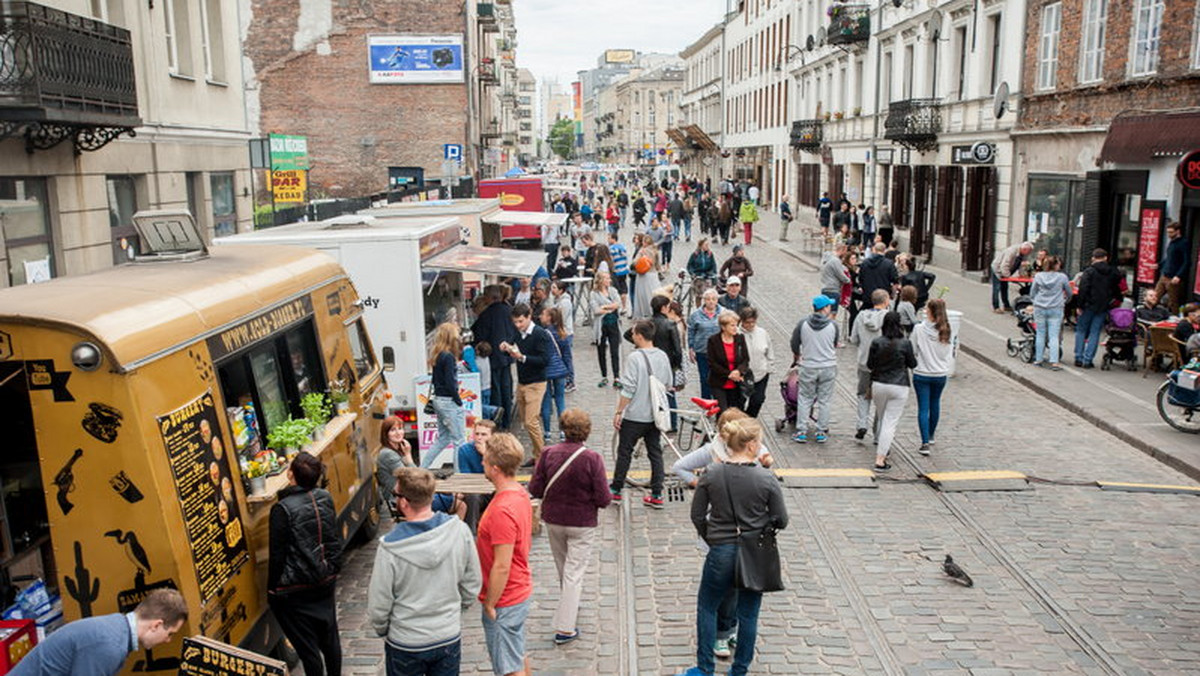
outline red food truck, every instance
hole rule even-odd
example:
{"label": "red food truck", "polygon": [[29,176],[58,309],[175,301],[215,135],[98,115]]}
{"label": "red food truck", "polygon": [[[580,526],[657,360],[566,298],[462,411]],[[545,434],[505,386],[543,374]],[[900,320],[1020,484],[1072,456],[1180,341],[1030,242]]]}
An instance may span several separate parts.
{"label": "red food truck", "polygon": [[[542,180],[539,176],[486,179],[480,181],[478,191],[480,198],[499,198],[501,209],[509,211],[540,212],[544,211]],[[540,241],[540,223],[503,225],[500,237],[505,241],[529,240]]]}

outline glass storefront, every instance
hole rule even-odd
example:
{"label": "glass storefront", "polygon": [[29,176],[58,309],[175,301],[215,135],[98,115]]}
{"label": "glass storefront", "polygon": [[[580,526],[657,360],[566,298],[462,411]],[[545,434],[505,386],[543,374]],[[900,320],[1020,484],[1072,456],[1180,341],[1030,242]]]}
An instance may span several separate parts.
{"label": "glass storefront", "polygon": [[[1050,176],[1030,174],[1027,198],[1025,238],[1034,244],[1035,250],[1046,250],[1048,254],[1058,256],[1064,260],[1064,270],[1070,277],[1079,272],[1079,257],[1076,253],[1081,245],[1083,222],[1085,181],[1082,177]],[[1136,251],[1136,232],[1134,238]]]}
{"label": "glass storefront", "polygon": [[47,180],[42,178],[0,178],[0,234],[3,238],[7,257],[8,286],[12,286],[34,282],[46,281],[56,275],[52,244],[48,200]]}

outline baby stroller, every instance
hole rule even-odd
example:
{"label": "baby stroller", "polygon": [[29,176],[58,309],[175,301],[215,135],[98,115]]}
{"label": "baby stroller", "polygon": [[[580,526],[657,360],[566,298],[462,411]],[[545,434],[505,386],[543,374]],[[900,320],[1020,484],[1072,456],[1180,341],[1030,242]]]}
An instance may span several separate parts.
{"label": "baby stroller", "polygon": [[1018,357],[1027,363],[1033,363],[1035,354],[1036,328],[1036,323],[1034,319],[1032,299],[1027,295],[1021,295],[1015,299],[1013,304],[1014,314],[1017,318],[1018,326],[1021,331],[1021,337],[1017,339],[1010,338],[1007,342],[1007,354],[1011,357]]}
{"label": "baby stroller", "polygon": [[1128,308],[1114,308],[1108,312],[1105,324],[1107,339],[1104,343],[1105,352],[1102,358],[1101,370],[1110,370],[1113,362],[1125,362],[1127,370],[1132,371],[1137,370],[1137,327],[1135,310]]}
{"label": "baby stroller", "polygon": [[780,383],[781,398],[783,399],[785,416],[776,420],[776,433],[782,433],[790,424],[793,428],[796,424],[797,414],[799,371],[799,366],[793,365],[785,375]]}

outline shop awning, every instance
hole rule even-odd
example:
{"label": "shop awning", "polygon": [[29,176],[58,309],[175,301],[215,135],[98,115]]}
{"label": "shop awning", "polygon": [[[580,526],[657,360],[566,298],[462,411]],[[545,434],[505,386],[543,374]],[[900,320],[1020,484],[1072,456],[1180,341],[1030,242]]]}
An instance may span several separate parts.
{"label": "shop awning", "polygon": [[686,148],[687,146],[685,133],[680,129],[674,128],[670,128],[666,130],[668,136],[678,148]]}
{"label": "shop awning", "polygon": [[478,273],[517,277],[532,277],[546,261],[546,254],[541,251],[528,251],[464,245],[459,245],[426,261],[421,267],[427,269]]}
{"label": "shop awning", "polygon": [[1190,109],[1182,111],[1159,112],[1131,111],[1119,115],[1113,120],[1099,157],[1102,162],[1142,164],[1157,158],[1179,157],[1200,147],[1200,109]]}
{"label": "shop awning", "polygon": [[682,128],[686,133],[690,140],[704,150],[709,151],[715,151],[719,149],[716,143],[712,140],[710,136],[696,125],[685,125]]}
{"label": "shop awning", "polygon": [[501,240],[536,240],[541,238],[541,229],[543,225],[554,227],[563,225],[568,217],[565,213],[501,210],[483,217],[482,222],[486,224],[500,225]]}

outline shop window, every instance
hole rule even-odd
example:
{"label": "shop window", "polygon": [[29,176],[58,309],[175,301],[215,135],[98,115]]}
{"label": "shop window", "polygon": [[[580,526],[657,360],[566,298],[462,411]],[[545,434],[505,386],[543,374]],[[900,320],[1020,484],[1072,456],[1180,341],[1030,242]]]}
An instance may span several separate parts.
{"label": "shop window", "polygon": [[313,325],[310,319],[296,327],[260,342],[218,364],[218,373],[227,414],[240,458],[247,458],[261,448],[265,448],[267,435],[273,427],[293,417],[298,418],[303,415],[299,405],[302,396],[312,392],[324,392],[326,380],[324,376]]}
{"label": "shop window", "polygon": [[1061,3],[1053,3],[1043,7],[1041,15],[1040,39],[1039,43],[1037,87],[1043,90],[1052,89],[1056,86],[1058,61],[1059,36],[1061,24]]}
{"label": "shop window", "polygon": [[132,176],[109,176],[106,180],[114,266],[134,259],[139,252],[139,239],[133,224],[133,215],[137,212],[138,200],[136,179]]}
{"label": "shop window", "polygon": [[376,369],[376,362],[363,320],[360,318],[347,328],[350,336],[350,345],[355,365],[356,376],[359,380],[370,375]]}
{"label": "shop window", "polygon": [[1134,23],[1132,44],[1131,75],[1136,76],[1152,75],[1157,71],[1161,24],[1164,8],[1163,0],[1137,0],[1134,9]]}
{"label": "shop window", "polygon": [[1041,176],[1034,175],[1029,180],[1025,226],[1025,239],[1032,242],[1037,250],[1044,250],[1064,261],[1064,271],[1071,276],[1078,271],[1078,257],[1074,254],[1082,245],[1084,180],[1078,178]]}
{"label": "shop window", "polygon": [[212,197],[214,235],[219,237],[236,234],[236,224],[237,220],[234,184],[234,176],[232,172],[223,172],[210,174],[210,185]]}
{"label": "shop window", "polygon": [[12,286],[34,282],[46,281],[55,275],[55,270],[46,178],[0,178],[0,233],[3,237],[7,258],[7,271],[8,285]]}
{"label": "shop window", "polygon": [[1081,47],[1079,81],[1083,83],[1097,82],[1103,78],[1103,61],[1105,44],[1108,0],[1085,0],[1082,30],[1082,43]]}

